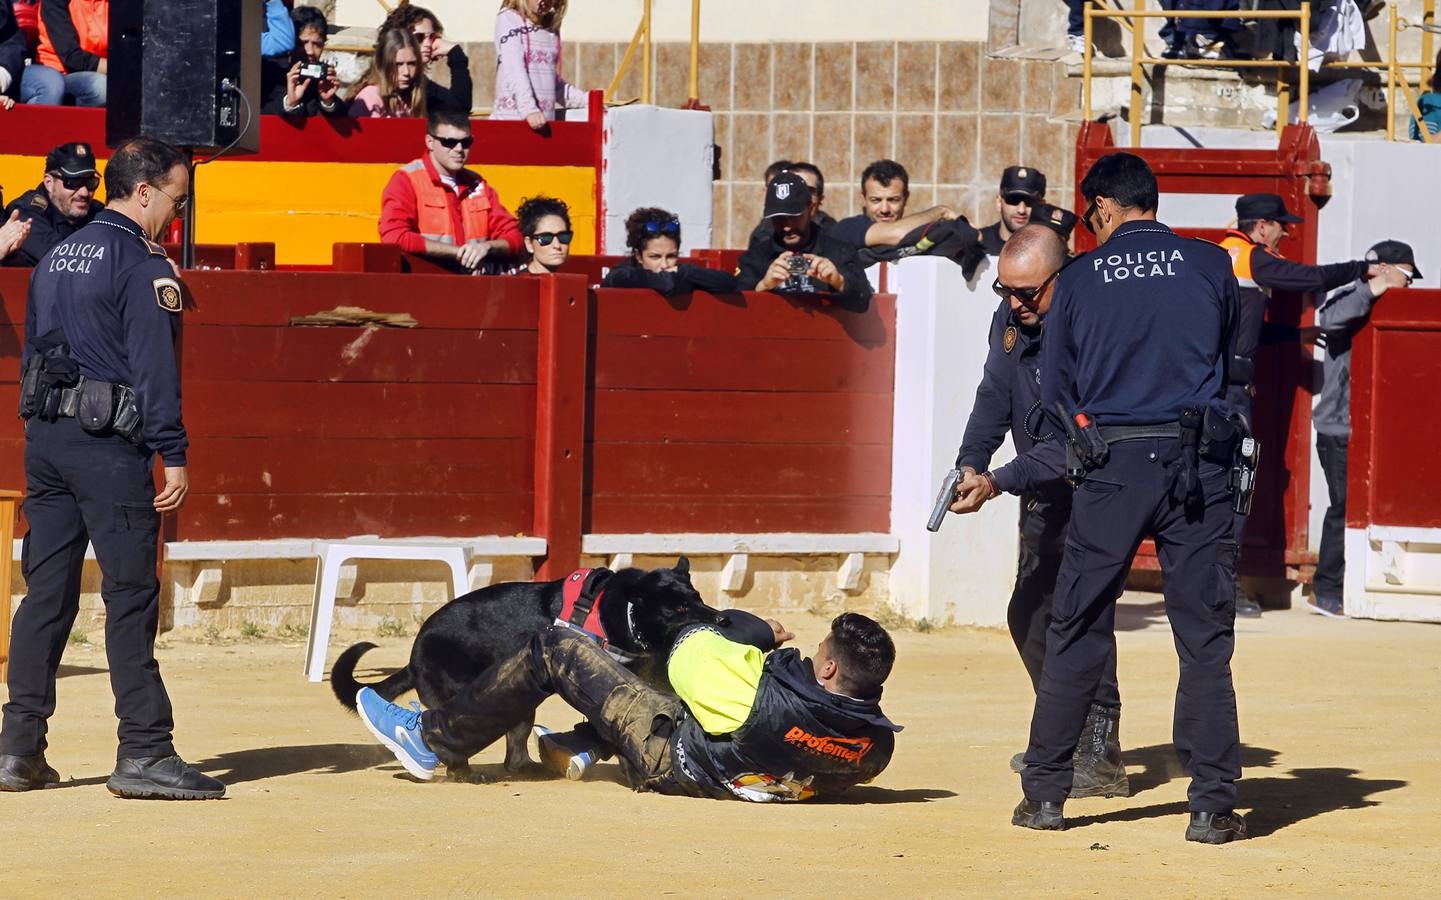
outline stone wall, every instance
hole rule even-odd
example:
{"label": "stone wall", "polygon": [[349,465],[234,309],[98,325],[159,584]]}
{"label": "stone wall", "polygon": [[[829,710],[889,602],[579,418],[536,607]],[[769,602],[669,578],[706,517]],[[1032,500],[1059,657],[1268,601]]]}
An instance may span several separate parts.
{"label": "stone wall", "polygon": [[[714,186],[715,245],[740,248],[761,213],[763,169],[780,157],[814,161],[827,176],[826,210],[839,218],[859,211],[857,176],[867,163],[886,156],[898,160],[911,172],[913,210],[941,202],[954,205],[978,225],[993,221],[996,186],[1002,169],[1016,162],[1039,168],[1051,178],[1051,201],[1070,206],[1075,133],[1079,115],[1079,85],[1058,61],[988,58],[981,42],[875,42],[701,44],[699,98],[716,113],[717,142],[721,147],[721,178]],[[614,75],[625,44],[567,42],[564,48],[566,77],[587,90],[606,87]],[[655,103],[680,107],[688,95],[689,49],[685,43],[655,45]],[[478,107],[488,107],[493,93],[493,52],[488,45],[469,45]],[[627,99],[640,95],[639,65],[634,65],[617,93]]]}

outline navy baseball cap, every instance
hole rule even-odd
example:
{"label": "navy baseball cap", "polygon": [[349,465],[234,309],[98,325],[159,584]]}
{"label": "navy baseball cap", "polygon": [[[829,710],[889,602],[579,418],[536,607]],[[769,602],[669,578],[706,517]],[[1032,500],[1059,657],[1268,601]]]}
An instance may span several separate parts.
{"label": "navy baseball cap", "polygon": [[811,189],[805,180],[798,174],[787,171],[780,174],[768,185],[763,214],[764,218],[801,215],[808,211],[811,201]]}
{"label": "navy baseball cap", "polygon": [[1271,193],[1255,193],[1239,197],[1235,205],[1238,221],[1265,219],[1285,223],[1301,223],[1303,219],[1290,213],[1286,208],[1282,199],[1279,195]]}
{"label": "navy baseball cap", "polygon": [[1004,197],[1010,195],[1021,194],[1035,201],[1041,200],[1046,193],[1047,182],[1045,174],[1034,168],[1022,166],[1012,166],[1005,169],[1001,179],[999,193]]}
{"label": "navy baseball cap", "polygon": [[1415,263],[1413,250],[1410,245],[1403,242],[1392,240],[1386,240],[1378,243],[1368,250],[1365,257],[1365,262],[1372,263],[1405,264],[1412,266],[1414,280],[1421,280],[1422,276]]}
{"label": "navy baseball cap", "polygon": [[74,176],[97,173],[94,155],[89,144],[82,142],[71,142],[57,146],[48,153],[46,159],[46,172],[59,172],[63,175]]}
{"label": "navy baseball cap", "polygon": [[1034,224],[1040,224],[1050,228],[1058,233],[1064,241],[1069,239],[1078,220],[1078,216],[1072,211],[1049,204],[1038,204],[1032,212],[1030,222]]}

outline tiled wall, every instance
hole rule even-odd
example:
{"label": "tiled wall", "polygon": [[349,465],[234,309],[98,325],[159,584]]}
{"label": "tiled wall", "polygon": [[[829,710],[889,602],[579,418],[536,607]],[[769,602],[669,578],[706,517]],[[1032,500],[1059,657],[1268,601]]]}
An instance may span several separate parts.
{"label": "tiled wall", "polygon": [[[866,164],[883,156],[897,159],[911,172],[913,210],[941,202],[952,205],[978,225],[993,222],[996,186],[1003,167],[1019,163],[1042,169],[1050,178],[1052,202],[1070,205],[1079,84],[1065,76],[1064,67],[1054,62],[987,58],[982,43],[853,42],[847,43],[702,44],[700,58],[700,100],[716,112],[717,143],[722,147],[721,180],[714,185],[716,245],[740,247],[761,213],[761,176],[767,163],[781,157],[814,161],[827,176],[826,210],[838,218],[859,211],[857,176]],[[614,74],[625,45],[602,43],[565,43],[564,69],[568,80],[586,89],[606,87]],[[683,105],[688,93],[689,47],[683,44],[657,44],[655,59],[656,103],[669,106]],[[493,87],[493,50],[477,46],[472,54],[478,106],[488,105]],[[618,93],[625,98],[639,96],[639,66],[635,65]]]}

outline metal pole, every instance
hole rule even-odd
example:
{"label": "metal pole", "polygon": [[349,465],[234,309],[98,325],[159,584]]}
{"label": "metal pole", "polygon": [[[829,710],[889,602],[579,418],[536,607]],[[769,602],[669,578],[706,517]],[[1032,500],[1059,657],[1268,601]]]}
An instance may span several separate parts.
{"label": "metal pole", "polygon": [[1396,66],[1397,42],[1397,10],[1394,1],[1390,6],[1387,72],[1387,141],[1395,141],[1395,98],[1397,73]]}
{"label": "metal pole", "polygon": [[1092,121],[1092,60],[1093,10],[1088,4],[1084,9],[1084,39],[1085,45],[1083,49],[1083,121]]}
{"label": "metal pole", "polygon": [[[1144,77],[1141,62],[1143,51],[1143,41],[1144,29],[1137,29],[1132,31],[1131,50],[1131,93],[1130,126],[1131,148],[1141,147],[1142,111],[1142,82]],[[1143,10],[1144,0],[1134,0],[1134,8],[1138,11]]]}
{"label": "metal pole", "polygon": [[1284,70],[1277,69],[1275,82],[1278,104],[1276,128],[1278,140],[1288,123],[1289,117],[1290,87]]}
{"label": "metal pole", "polygon": [[1298,102],[1298,121],[1304,123],[1308,121],[1309,109],[1310,71],[1308,61],[1308,55],[1310,28],[1310,2],[1302,2],[1300,6],[1300,21],[1299,26],[1300,46],[1298,54],[1299,71]]}
{"label": "metal pole", "polygon": [[699,55],[700,33],[700,16],[701,0],[692,0],[691,33],[690,64],[690,83],[689,98],[693,100],[699,100]]}
{"label": "metal pole", "polygon": [[1418,89],[1424,91],[1428,89],[1429,81],[1434,71],[1435,56],[1433,50],[1433,37],[1429,27],[1435,26],[1435,0],[1426,0],[1423,5],[1421,45],[1421,60],[1422,66],[1419,76]]}
{"label": "metal pole", "polygon": [[642,104],[650,104],[652,99],[651,81],[652,77],[652,43],[651,26],[652,0],[644,0],[643,13],[642,80]]}
{"label": "metal pole", "polygon": [[182,259],[182,268],[188,270],[195,267],[196,221],[197,212],[195,184],[196,180],[196,171],[193,148],[185,147],[184,152],[186,164],[189,174],[189,190],[187,208],[182,220],[182,239],[181,243]]}

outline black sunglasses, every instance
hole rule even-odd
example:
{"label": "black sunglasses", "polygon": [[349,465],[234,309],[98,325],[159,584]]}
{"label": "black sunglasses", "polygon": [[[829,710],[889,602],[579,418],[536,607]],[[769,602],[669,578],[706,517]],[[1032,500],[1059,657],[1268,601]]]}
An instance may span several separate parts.
{"label": "black sunglasses", "polygon": [[101,179],[99,175],[94,173],[79,175],[68,175],[58,172],[51,172],[52,176],[60,180],[65,190],[74,191],[84,187],[93,192],[98,189]]}
{"label": "black sunglasses", "polygon": [[1017,298],[1026,306],[1032,306],[1036,299],[1057,276],[1060,269],[1050,275],[1038,286],[1034,288],[1015,288],[1005,285],[997,277],[992,286],[994,292],[1003,299],[1008,300],[1013,296]]}
{"label": "black sunglasses", "polygon": [[1097,209],[1097,199],[1093,198],[1089,203],[1080,219],[1081,222],[1090,234],[1095,235],[1096,232],[1091,220]]}
{"label": "black sunglasses", "polygon": [[537,233],[528,235],[541,246],[549,246],[553,240],[558,240],[560,244],[568,246],[572,241],[573,237],[573,230],[565,230],[560,232],[548,233]]}
{"label": "black sunglasses", "polygon": [[1039,202],[1037,199],[1030,195],[1022,193],[1012,193],[1004,196],[1003,201],[1008,205],[1016,205],[1025,204],[1029,206],[1036,206]]}
{"label": "black sunglasses", "polygon": [[678,220],[674,219],[670,219],[662,222],[652,220],[645,223],[644,231],[648,234],[662,234],[675,235],[679,234],[680,224]]}
{"label": "black sunglasses", "polygon": [[447,149],[454,149],[457,145],[467,150],[473,145],[474,141],[473,135],[460,138],[453,138],[441,137],[434,135],[429,135]]}

